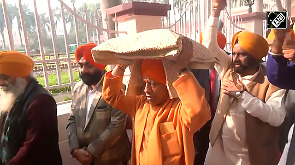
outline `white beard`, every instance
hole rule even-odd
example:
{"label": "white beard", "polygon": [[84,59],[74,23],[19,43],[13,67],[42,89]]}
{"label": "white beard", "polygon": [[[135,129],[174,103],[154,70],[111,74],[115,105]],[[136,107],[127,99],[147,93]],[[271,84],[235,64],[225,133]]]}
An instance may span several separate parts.
{"label": "white beard", "polygon": [[16,100],[24,90],[26,88],[27,84],[26,80],[23,78],[16,78],[16,79],[15,83],[11,84],[8,85],[10,86],[0,87],[0,113],[7,112],[8,112],[12,109],[14,105]]}

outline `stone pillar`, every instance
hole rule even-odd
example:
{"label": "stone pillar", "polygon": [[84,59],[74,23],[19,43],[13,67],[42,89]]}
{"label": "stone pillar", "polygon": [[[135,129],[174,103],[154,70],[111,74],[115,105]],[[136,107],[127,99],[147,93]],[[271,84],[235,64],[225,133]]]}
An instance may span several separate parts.
{"label": "stone pillar", "polygon": [[[224,18],[224,23],[225,23],[224,27],[226,31],[226,35],[227,43],[232,43],[231,42],[231,41],[233,34],[232,24],[231,24],[226,15],[225,13]],[[231,12],[232,14],[232,5],[231,0],[227,0],[227,10],[229,14],[229,17],[232,17]],[[232,46],[228,46],[228,44],[227,45],[227,51],[231,52],[230,47]]]}
{"label": "stone pillar", "polygon": [[263,0],[255,0],[254,3],[253,8],[253,12],[263,12]]}
{"label": "stone pillar", "polygon": [[[162,21],[161,17],[163,16],[167,16],[167,13],[170,9],[170,5],[168,4],[151,3],[141,2],[134,2],[136,1],[124,4],[122,4],[105,10],[108,15],[112,15],[114,21],[118,23],[118,26],[117,30],[120,31],[125,31],[128,33],[127,34],[131,34],[140,32],[153,29],[158,29],[162,28]],[[130,75],[130,71],[131,70],[127,69],[124,74],[123,83],[127,86],[129,81]],[[126,35],[120,32],[119,36],[124,35]]]}
{"label": "stone pillar", "polygon": [[167,16],[167,11],[170,10],[170,5],[168,4],[149,3],[143,2],[134,2],[136,1],[124,4],[122,4],[105,10],[108,15],[112,15],[113,19],[118,22],[118,31],[126,31],[128,35],[129,34],[140,32],[147,30],[153,29],[162,28],[162,22],[161,17],[163,16]]}
{"label": "stone pillar", "polygon": [[291,16],[292,15],[291,4],[291,0],[284,0],[285,5],[286,9],[288,12],[288,16]]}
{"label": "stone pillar", "polygon": [[[106,28],[104,29],[115,30],[115,24],[112,20],[112,19],[111,15],[107,15],[106,11],[105,10],[112,7],[116,6],[120,4],[122,4],[122,0],[100,0],[101,7],[102,19],[103,27]],[[115,36],[115,34],[113,33],[109,33],[107,34],[108,36],[106,37],[110,38],[114,38]]]}
{"label": "stone pillar", "polygon": [[242,21],[242,25],[241,26],[246,30],[260,35],[264,36],[263,33],[263,21],[266,17],[266,14],[263,12],[252,12],[254,13],[250,13],[239,15],[239,16]]}
{"label": "stone pillar", "polygon": [[[291,11],[294,11],[292,12],[291,13],[290,15],[292,20],[295,21],[295,0],[292,0],[291,3]],[[294,28],[295,30],[295,25]]]}

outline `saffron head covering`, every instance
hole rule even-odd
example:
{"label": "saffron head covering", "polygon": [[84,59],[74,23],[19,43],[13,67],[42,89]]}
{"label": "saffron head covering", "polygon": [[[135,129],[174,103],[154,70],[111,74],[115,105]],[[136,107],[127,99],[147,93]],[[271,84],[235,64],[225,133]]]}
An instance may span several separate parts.
{"label": "saffron head covering", "polygon": [[31,58],[27,55],[20,52],[14,51],[1,51],[0,54],[0,74],[3,74],[8,76],[21,77],[25,77],[29,75],[33,69],[33,62]]}
{"label": "saffron head covering", "polygon": [[166,76],[164,68],[162,62],[162,60],[154,59],[146,59],[142,61],[141,69],[142,75],[142,77],[148,77],[164,85],[166,85]]}
{"label": "saffron head covering", "polygon": [[240,31],[235,34],[232,39],[232,51],[235,44],[238,43],[242,49],[248,53],[253,57],[256,59],[260,60],[267,55],[267,53],[269,49],[267,41],[261,36],[257,34],[247,31]]}
{"label": "saffron head covering", "polygon": [[[272,29],[267,37],[267,41],[269,45],[270,43],[270,46],[273,42],[275,38],[275,34],[273,29]],[[295,40],[295,36],[294,31],[295,30],[291,29],[288,35],[289,35],[291,40]]]}
{"label": "saffron head covering", "polygon": [[[217,31],[217,41],[218,45],[221,49],[225,49],[224,48],[226,44],[226,38],[224,34],[223,34],[219,31]],[[200,43],[202,44],[203,37],[203,33],[201,33],[200,36]]]}
{"label": "saffron head covering", "polygon": [[93,43],[88,43],[84,45],[81,45],[76,49],[75,54],[76,61],[79,62],[79,61],[82,57],[92,65],[102,70],[104,70],[106,66],[106,65],[101,64],[94,62],[91,51],[92,49],[93,48],[97,46],[97,44]]}

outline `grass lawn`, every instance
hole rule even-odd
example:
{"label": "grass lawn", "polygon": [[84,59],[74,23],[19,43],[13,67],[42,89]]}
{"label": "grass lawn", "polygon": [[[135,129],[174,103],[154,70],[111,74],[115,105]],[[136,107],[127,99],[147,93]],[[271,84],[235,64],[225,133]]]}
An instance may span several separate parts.
{"label": "grass lawn", "polygon": [[[48,76],[49,86],[58,85],[58,78],[56,73],[52,74],[49,74]],[[64,71],[62,71],[61,74],[62,83],[65,84],[70,82],[70,78],[68,72]],[[80,80],[79,76],[78,71],[74,71],[74,70],[72,71],[73,75],[74,82],[78,82]],[[43,76],[38,76],[36,77],[39,83],[44,87],[45,85],[45,81]]]}

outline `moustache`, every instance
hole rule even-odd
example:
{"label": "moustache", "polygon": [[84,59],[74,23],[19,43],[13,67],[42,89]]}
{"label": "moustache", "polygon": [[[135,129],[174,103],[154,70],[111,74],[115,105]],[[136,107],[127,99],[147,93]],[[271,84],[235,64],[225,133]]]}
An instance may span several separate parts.
{"label": "moustache", "polygon": [[92,77],[94,75],[87,73],[81,73],[80,72],[79,77],[82,79],[86,77]]}
{"label": "moustache", "polygon": [[0,89],[0,93],[3,92],[10,91],[8,90],[12,87],[8,86],[1,86]]}
{"label": "moustache", "polygon": [[232,63],[235,65],[238,64],[238,65],[242,65],[242,63],[237,61],[237,62]]}
{"label": "moustache", "polygon": [[102,77],[102,73],[98,72],[96,73],[91,74],[89,73],[80,73],[79,76],[86,85],[94,85],[98,83]]}

